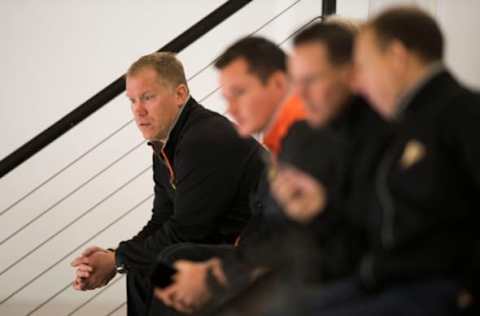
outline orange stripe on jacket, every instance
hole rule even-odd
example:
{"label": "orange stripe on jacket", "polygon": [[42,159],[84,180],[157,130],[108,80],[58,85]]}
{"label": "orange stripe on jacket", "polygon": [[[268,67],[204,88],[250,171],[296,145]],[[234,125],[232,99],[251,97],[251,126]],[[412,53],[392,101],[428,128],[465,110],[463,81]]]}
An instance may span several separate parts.
{"label": "orange stripe on jacket", "polygon": [[306,115],[305,107],[303,103],[298,95],[294,94],[287,98],[287,99],[277,114],[275,119],[268,131],[267,131],[263,137],[263,143],[274,155],[278,155],[281,149],[281,143],[283,139],[287,133],[292,124],[298,121],[305,119]]}
{"label": "orange stripe on jacket", "polygon": [[[295,95],[290,95],[281,107],[268,131],[263,135],[263,143],[276,157],[281,149],[281,142],[288,132],[291,125],[298,121],[305,119],[306,113],[304,105],[299,96]],[[237,247],[241,240],[241,233],[235,241],[234,246]]]}

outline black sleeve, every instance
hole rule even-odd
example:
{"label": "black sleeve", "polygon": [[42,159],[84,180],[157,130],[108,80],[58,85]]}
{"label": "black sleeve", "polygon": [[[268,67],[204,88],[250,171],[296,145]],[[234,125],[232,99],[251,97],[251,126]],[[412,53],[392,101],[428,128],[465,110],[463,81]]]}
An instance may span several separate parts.
{"label": "black sleeve", "polygon": [[[451,145],[455,152],[455,157],[458,157],[461,168],[466,172],[468,184],[471,184],[472,201],[476,201],[476,207],[480,207],[478,200],[480,193],[480,94],[468,94],[454,99],[455,107],[450,107],[448,111],[443,116],[444,135],[447,142]],[[466,275],[467,285],[477,298],[480,297],[480,230],[476,230],[473,253],[470,275]],[[471,216],[473,222],[480,223],[480,209],[477,209],[475,213]]]}
{"label": "black sleeve", "polygon": [[138,239],[122,242],[118,249],[121,253],[123,262],[127,269],[134,269],[144,274],[150,273],[151,266],[156,255],[165,247],[175,243],[185,242],[214,243],[218,242],[216,234],[220,216],[230,210],[233,198],[237,192],[238,179],[242,172],[242,163],[245,159],[245,152],[238,149],[242,147],[238,140],[226,137],[221,138],[203,137],[205,138],[193,137],[184,141],[175,155],[174,163],[176,174],[176,190],[173,213],[167,218],[162,215],[157,216],[161,221],[155,219],[145,231],[152,229],[151,233],[142,240]]}
{"label": "black sleeve", "polygon": [[451,106],[447,112],[443,113],[444,131],[443,135],[447,143],[454,148],[456,157],[460,157],[459,161],[461,166],[471,178],[470,179],[474,187],[476,193],[480,193],[480,143],[479,139],[480,133],[480,94],[467,94],[461,96],[454,100],[455,107]]}
{"label": "black sleeve", "polygon": [[444,134],[447,142],[452,146],[455,151],[455,155],[459,158],[460,165],[466,172],[470,176],[470,180],[474,187],[475,193],[480,194],[480,143],[479,139],[480,135],[480,95],[469,94],[469,95],[461,97],[455,103],[456,107],[450,107],[450,110],[444,114],[444,119],[445,124]]}

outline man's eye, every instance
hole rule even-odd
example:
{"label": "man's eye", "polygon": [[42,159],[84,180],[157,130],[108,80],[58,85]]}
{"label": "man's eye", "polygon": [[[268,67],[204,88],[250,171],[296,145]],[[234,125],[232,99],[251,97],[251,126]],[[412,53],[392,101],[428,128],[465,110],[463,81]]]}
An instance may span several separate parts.
{"label": "man's eye", "polygon": [[233,93],[234,96],[236,97],[240,97],[244,95],[245,94],[245,90],[243,88],[242,90],[238,90]]}
{"label": "man's eye", "polygon": [[313,74],[315,75],[308,76],[304,78],[301,80],[303,84],[307,86],[311,85],[322,78],[322,75],[320,74]]}
{"label": "man's eye", "polygon": [[154,95],[145,95],[143,98],[144,101],[148,101],[154,98]]}

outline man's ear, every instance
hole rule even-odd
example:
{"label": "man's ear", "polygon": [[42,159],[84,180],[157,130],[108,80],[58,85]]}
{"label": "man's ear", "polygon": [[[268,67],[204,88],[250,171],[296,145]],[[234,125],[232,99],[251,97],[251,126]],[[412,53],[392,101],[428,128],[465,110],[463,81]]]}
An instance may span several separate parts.
{"label": "man's ear", "polygon": [[274,88],[278,90],[285,91],[288,87],[289,84],[288,79],[286,73],[285,73],[281,71],[277,71],[273,73],[269,79],[271,86],[272,84]]}
{"label": "man's ear", "polygon": [[408,59],[409,54],[408,50],[404,45],[404,44],[397,40],[395,40],[390,43],[386,53],[389,54],[391,64],[397,73],[401,73],[407,69]]}
{"label": "man's ear", "polygon": [[181,107],[186,102],[189,95],[189,91],[187,85],[185,84],[180,84],[176,87],[175,92],[176,102],[179,107]]}

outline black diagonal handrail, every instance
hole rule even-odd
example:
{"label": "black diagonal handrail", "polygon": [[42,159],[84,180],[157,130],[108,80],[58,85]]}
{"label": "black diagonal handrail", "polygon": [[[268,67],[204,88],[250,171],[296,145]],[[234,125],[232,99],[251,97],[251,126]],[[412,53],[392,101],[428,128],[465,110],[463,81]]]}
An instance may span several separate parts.
{"label": "black diagonal handrail", "polygon": [[[133,118],[126,121],[121,127],[116,129],[84,152],[59,170],[55,172],[45,180],[23,195],[4,209],[0,211],[0,216],[2,216],[8,212],[21,202],[37,191],[42,187],[54,179],[59,175],[74,165],[86,156],[91,153],[109,140],[133,122]],[[303,0],[295,0],[295,1],[279,13],[267,21],[250,34],[251,35],[257,34],[280,16]],[[188,83],[213,65],[217,58],[213,58],[210,62],[188,78],[187,78]],[[219,90],[218,86],[214,91],[212,91],[206,96],[199,100],[201,103]],[[226,113],[222,113],[224,116]],[[0,247],[2,243],[0,242]]]}
{"label": "black diagonal handrail", "polygon": [[[146,141],[142,141],[129,150],[104,168],[77,187],[75,189],[43,211],[4,239],[0,241],[0,246],[13,238],[25,229],[48,213],[58,205],[65,200],[92,181],[97,177],[109,169],[118,162],[131,153],[144,143]],[[21,257],[0,272],[0,276],[12,269],[18,264],[35,252],[78,221],[92,211],[101,204],[119,192],[124,187],[143,174],[147,170],[143,170],[132,178],[128,180],[125,184],[115,190],[91,208],[79,215],[72,221],[50,236],[32,249],[28,251]],[[291,9],[303,0],[296,0],[286,8],[263,24],[249,35],[254,35],[282,15]],[[277,45],[282,45],[305,27],[317,20],[322,20],[322,16],[317,16],[301,27],[289,35]],[[202,103],[217,91],[219,90],[219,86],[200,99],[200,103]],[[225,111],[222,115],[226,115]],[[0,211],[0,217],[2,214]],[[147,169],[151,167],[150,165]]]}
{"label": "black diagonal handrail", "polygon": [[[125,77],[122,75],[106,87],[69,113],[16,150],[0,161],[0,178],[1,178],[44,148],[89,116],[101,108],[123,92],[125,89]],[[174,39],[157,51],[169,51],[177,53],[181,51],[190,45],[252,1],[253,0],[229,0],[220,6]]]}
{"label": "black diagonal handrail", "polygon": [[[118,219],[111,223],[105,228],[98,232],[93,236],[62,258],[19,288],[4,299],[0,301],[0,305],[4,303],[20,292],[52,269],[66,258],[89,242],[114,224],[120,220]],[[61,233],[71,226],[80,218],[85,217],[85,212],[78,217],[46,240],[44,241],[8,267],[0,272],[0,275],[11,269],[20,262]],[[97,207],[144,173],[151,168],[151,164],[148,167],[132,178],[123,185],[98,202],[88,210],[86,212],[88,213],[92,211]],[[316,21],[322,21],[324,16],[317,16],[312,19],[289,35],[277,45],[281,46],[296,34]],[[69,288],[65,286],[51,297],[47,300],[50,301]],[[201,103],[220,88],[217,87],[201,99]],[[153,194],[148,195],[141,203],[153,197]],[[40,305],[44,305],[47,303],[43,301]],[[131,209],[127,212],[130,212],[134,209]],[[135,208],[139,206],[138,203]],[[123,218],[124,214],[120,217]],[[281,12],[286,12],[285,10]]]}

